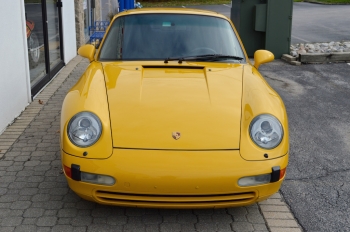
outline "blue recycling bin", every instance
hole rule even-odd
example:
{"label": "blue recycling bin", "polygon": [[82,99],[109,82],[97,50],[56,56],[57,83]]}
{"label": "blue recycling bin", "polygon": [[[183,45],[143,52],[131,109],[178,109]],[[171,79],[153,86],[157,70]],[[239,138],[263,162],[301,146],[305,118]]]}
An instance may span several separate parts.
{"label": "blue recycling bin", "polygon": [[132,9],[134,9],[135,8],[134,3],[135,3],[134,0],[119,0],[119,12],[121,12],[125,10]]}

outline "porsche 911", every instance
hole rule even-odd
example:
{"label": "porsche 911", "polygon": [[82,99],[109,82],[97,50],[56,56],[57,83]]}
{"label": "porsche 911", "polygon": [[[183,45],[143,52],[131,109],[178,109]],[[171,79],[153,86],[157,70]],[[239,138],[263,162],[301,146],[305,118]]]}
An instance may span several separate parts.
{"label": "porsche 911", "polygon": [[83,199],[103,204],[119,206],[165,208],[211,208],[245,206],[264,200],[278,191],[285,177],[289,151],[288,122],[284,104],[280,97],[268,84],[258,71],[259,66],[274,59],[273,53],[265,50],[257,50],[254,55],[254,64],[250,61],[232,22],[224,16],[214,12],[191,9],[144,9],[130,10],[116,14],[97,50],[95,45],[87,44],[79,48],[78,54],[88,59],[90,63],[85,72],[68,93],[62,105],[60,139],[62,167],[70,188]]}

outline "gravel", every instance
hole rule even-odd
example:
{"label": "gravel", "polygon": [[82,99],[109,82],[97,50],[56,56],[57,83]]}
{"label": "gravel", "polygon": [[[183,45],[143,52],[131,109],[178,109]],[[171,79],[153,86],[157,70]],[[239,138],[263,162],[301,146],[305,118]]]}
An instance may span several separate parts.
{"label": "gravel", "polygon": [[299,54],[312,53],[329,53],[340,52],[338,53],[346,52],[350,52],[350,41],[334,42],[333,40],[332,42],[314,43],[303,43],[292,45],[290,47],[290,53],[293,57],[297,57]]}

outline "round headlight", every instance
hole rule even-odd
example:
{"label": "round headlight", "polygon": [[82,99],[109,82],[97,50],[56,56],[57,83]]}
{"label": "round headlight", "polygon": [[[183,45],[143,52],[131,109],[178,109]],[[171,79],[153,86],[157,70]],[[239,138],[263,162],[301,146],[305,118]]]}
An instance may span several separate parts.
{"label": "round headlight", "polygon": [[280,122],[279,123],[278,119],[271,115],[265,114],[263,114],[258,116],[253,119],[250,125],[250,136],[253,141],[260,147],[266,149],[271,149],[277,147],[280,143],[283,137],[283,129]]}
{"label": "round headlight", "polygon": [[73,116],[69,122],[67,130],[69,139],[74,144],[79,147],[87,147],[93,145],[99,138],[101,134],[102,130],[102,125],[98,117],[94,114],[90,112],[81,112]]}

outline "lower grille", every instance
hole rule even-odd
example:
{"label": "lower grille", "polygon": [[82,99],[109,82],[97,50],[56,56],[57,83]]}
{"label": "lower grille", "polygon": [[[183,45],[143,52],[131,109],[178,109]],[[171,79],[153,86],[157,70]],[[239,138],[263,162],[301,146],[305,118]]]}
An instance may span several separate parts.
{"label": "lower grille", "polygon": [[231,206],[247,204],[253,203],[257,198],[257,194],[254,192],[246,192],[225,194],[209,195],[158,195],[136,194],[124,193],[107,191],[103,191],[97,190],[94,195],[97,201],[102,203],[119,205],[140,206],[148,207],[152,206],[167,207],[196,207],[205,206],[209,207],[224,206]]}

